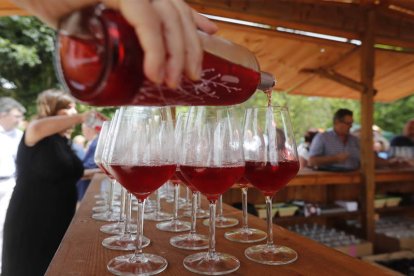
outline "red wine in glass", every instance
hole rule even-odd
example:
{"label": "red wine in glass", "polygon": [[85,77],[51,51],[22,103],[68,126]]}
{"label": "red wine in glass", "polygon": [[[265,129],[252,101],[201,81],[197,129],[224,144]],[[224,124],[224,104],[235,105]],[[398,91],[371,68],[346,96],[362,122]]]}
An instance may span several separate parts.
{"label": "red wine in glass", "polygon": [[116,179],[130,192],[135,195],[138,199],[143,200],[147,198],[152,192],[156,190],[169,179],[175,173],[176,165],[143,166],[131,165],[110,165]]}
{"label": "red wine in glass", "polygon": [[107,176],[112,180],[114,180],[114,177],[107,169],[102,163],[97,163],[97,165],[106,176]]}
{"label": "red wine in glass", "polygon": [[241,177],[235,184],[234,183],[235,187],[240,188],[248,188],[248,184],[250,184],[250,183],[246,177],[245,176]]}
{"label": "red wine in glass", "polygon": [[299,161],[281,161],[274,165],[269,162],[258,162],[246,161],[245,168],[245,177],[258,189],[263,192],[264,195],[272,197],[274,194],[285,186],[286,186],[289,181],[294,178],[299,170]]}
{"label": "red wine in glass", "polygon": [[188,181],[187,180],[183,175],[180,170],[177,170],[175,174],[175,176],[185,184],[193,193],[198,191],[197,188]]}
{"label": "red wine in glass", "polygon": [[197,189],[199,191],[206,196],[209,201],[216,201],[220,195],[227,191],[235,182],[238,179],[243,175],[245,169],[244,166],[224,167],[200,167],[196,166],[180,165],[180,169],[183,174]]}

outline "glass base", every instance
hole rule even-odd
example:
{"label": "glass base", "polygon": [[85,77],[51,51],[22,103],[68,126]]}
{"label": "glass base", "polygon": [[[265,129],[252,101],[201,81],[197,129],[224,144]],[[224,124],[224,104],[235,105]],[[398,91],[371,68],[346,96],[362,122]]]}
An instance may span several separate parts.
{"label": "glass base", "polygon": [[107,197],[107,195],[105,194],[95,194],[94,197],[96,199],[106,199]]}
{"label": "glass base", "polygon": [[183,210],[187,211],[190,210],[190,211],[192,210],[192,206],[191,202],[188,202],[186,201],[181,204],[179,204],[179,210]]}
{"label": "glass base", "polygon": [[167,268],[168,263],[166,259],[160,256],[146,253],[143,253],[138,255],[132,254],[125,255],[116,257],[109,261],[107,265],[108,271],[116,275],[154,275],[159,273],[163,271]]}
{"label": "glass base", "polygon": [[119,213],[114,212],[110,211],[106,211],[108,212],[100,213],[96,213],[92,215],[92,218],[96,220],[103,221],[111,222],[115,222],[119,220]]}
{"label": "glass base", "polygon": [[[136,236],[134,235],[116,235],[118,236],[114,236],[106,238],[102,241],[102,245],[106,248],[114,250],[122,250],[126,251],[131,250],[135,250],[136,248]],[[150,243],[150,241],[147,237],[143,236],[142,248],[143,248],[147,247]]]}
{"label": "glass base", "polygon": [[196,250],[207,249],[208,247],[209,241],[207,236],[206,235],[196,234],[192,234],[188,233],[190,234],[185,234],[172,237],[170,240],[170,244],[175,247],[177,248],[191,250]]}
{"label": "glass base", "polygon": [[[97,200],[95,204],[99,206],[107,206],[107,202],[108,204],[107,200]],[[114,206],[119,206],[121,205],[120,202],[121,201],[113,201],[112,204]]]}
{"label": "glass base", "polygon": [[231,241],[239,242],[244,243],[251,243],[261,241],[265,239],[266,239],[267,235],[264,231],[252,228],[241,228],[233,230],[232,230],[225,233],[225,238]]}
{"label": "glass base", "polygon": [[189,222],[187,222],[179,220],[170,220],[172,221],[163,222],[156,224],[156,228],[162,231],[173,232],[180,232],[189,231],[191,227]]}
{"label": "glass base", "polygon": [[[216,219],[215,224],[216,228],[227,228],[232,227],[238,225],[239,221],[238,220],[234,218],[222,217],[216,217]],[[203,225],[208,226],[209,226],[209,219],[207,219],[203,221]]]}
{"label": "glass base", "polygon": [[163,212],[152,212],[154,213],[145,214],[144,216],[144,220],[155,221],[162,221],[171,220],[173,218],[172,214]]}
{"label": "glass base", "polygon": [[258,245],[250,247],[245,250],[245,256],[249,259],[256,262],[269,265],[282,265],[289,264],[297,260],[298,256],[296,252],[292,249],[288,247],[284,246],[274,246],[276,245],[269,246],[266,244],[262,245]]}
{"label": "glass base", "polygon": [[[196,218],[198,219],[207,218],[209,217],[209,212],[206,210],[197,208],[196,214]],[[185,211],[183,214],[184,217],[192,217],[192,211]]]}
{"label": "glass base", "polygon": [[[106,224],[100,227],[100,231],[107,234],[114,235],[118,235],[123,233],[124,232],[124,228],[125,226],[123,222],[116,222],[118,223]],[[129,227],[130,234],[131,233],[135,234],[137,231],[137,226],[136,224],[132,224],[130,223],[128,227]]]}
{"label": "glass base", "polygon": [[[108,210],[108,206],[106,205],[102,205],[104,206],[96,206],[92,208],[93,213],[101,213],[109,211]],[[118,213],[120,212],[120,208],[117,206],[113,206],[112,209],[113,212]]]}
{"label": "glass base", "polygon": [[184,267],[190,271],[195,273],[207,275],[220,275],[227,274],[231,273],[235,271],[240,267],[240,263],[238,259],[233,256],[223,253],[215,253],[214,256],[210,257],[207,252],[201,252],[186,257],[183,262]]}
{"label": "glass base", "polygon": [[[144,213],[146,214],[150,214],[154,212],[155,212],[156,208],[155,206],[150,206],[152,205],[147,206],[147,204],[144,209]],[[135,206],[130,210],[134,211],[138,211],[138,207],[136,206]]]}

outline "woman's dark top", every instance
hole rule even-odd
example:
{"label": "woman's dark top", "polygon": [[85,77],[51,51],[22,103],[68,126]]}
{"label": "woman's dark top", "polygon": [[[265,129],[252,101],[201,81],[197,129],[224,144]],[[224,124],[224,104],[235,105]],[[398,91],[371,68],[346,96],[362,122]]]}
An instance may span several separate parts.
{"label": "woman's dark top", "polygon": [[16,185],[7,212],[4,228],[2,265],[2,276],[9,276],[32,275],[30,276],[44,275],[51,260],[60,243],[75,212],[77,199],[76,184],[83,174],[82,162],[78,159],[71,149],[68,139],[57,134],[45,138],[32,147],[25,146],[23,137],[17,153],[17,176]]}

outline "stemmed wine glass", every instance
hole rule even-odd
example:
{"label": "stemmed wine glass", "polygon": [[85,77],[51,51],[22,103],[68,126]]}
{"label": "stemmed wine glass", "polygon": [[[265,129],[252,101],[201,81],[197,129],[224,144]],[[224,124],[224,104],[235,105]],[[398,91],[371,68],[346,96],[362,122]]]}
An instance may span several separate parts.
{"label": "stemmed wine glass", "polygon": [[[116,180],[112,174],[108,170],[102,158],[104,153],[105,148],[105,144],[107,140],[107,138],[111,136],[113,131],[110,127],[111,121],[105,121],[102,126],[95,151],[94,160],[96,164],[106,175],[111,180],[108,193],[107,200],[107,204],[103,212],[99,213],[94,213],[91,217],[97,220],[114,222],[118,220],[118,213],[114,211],[113,204],[113,193],[114,187],[116,183]],[[113,120],[116,120],[117,116],[117,111],[114,116]]]}
{"label": "stemmed wine glass", "polygon": [[[191,227],[190,232],[186,234],[175,236],[170,239],[170,244],[178,248],[192,250],[197,250],[204,249],[208,248],[208,236],[196,233],[197,209],[197,196],[198,192],[194,185],[187,181],[180,171],[179,166],[177,166],[175,176],[177,179],[181,180],[192,193],[192,204]],[[177,154],[176,155],[179,160],[182,156],[181,146],[183,141],[184,129],[188,118],[187,113],[179,113],[177,117],[175,129],[175,139]]]}
{"label": "stemmed wine glass", "polygon": [[[231,217],[225,217],[223,213],[223,204],[222,195],[220,195],[218,201],[217,207],[218,211],[215,222],[217,228],[229,228],[235,226],[239,223],[238,219]],[[205,226],[209,226],[209,219],[207,219],[203,221],[203,223]]]}
{"label": "stemmed wine glass", "polygon": [[133,275],[137,274],[150,275],[159,273],[166,269],[168,263],[166,259],[158,255],[142,252],[144,211],[145,201],[150,194],[157,189],[173,175],[176,167],[174,145],[174,128],[169,108],[151,107],[122,107],[120,113],[120,117],[117,122],[108,155],[108,163],[116,179],[129,191],[134,194],[138,201],[136,249],[134,253],[113,258],[106,266],[111,273],[118,275]]}
{"label": "stemmed wine glass", "polygon": [[264,194],[266,202],[267,228],[267,244],[252,246],[245,250],[245,256],[252,261],[270,265],[281,265],[294,262],[297,258],[297,253],[289,247],[277,245],[273,244],[273,233],[271,212],[272,208],[272,198],[276,192],[283,188],[297,173],[299,169],[299,163],[295,141],[288,110],[286,107],[269,106],[262,108],[252,108],[246,110],[245,117],[243,144],[244,155],[246,164],[245,171],[245,177],[258,189]]}
{"label": "stemmed wine glass", "polygon": [[215,247],[215,225],[216,203],[220,195],[229,189],[244,173],[244,165],[240,127],[232,116],[229,108],[207,107],[192,107],[189,112],[188,118],[183,137],[182,150],[183,157],[179,159],[180,170],[184,177],[202,193],[206,196],[210,203],[209,244],[208,252],[204,252],[196,253],[186,257],[183,262],[186,269],[196,273],[211,275],[216,275],[230,273],[236,271],[240,266],[239,260],[233,256],[225,253],[216,252]]}
{"label": "stemmed wine glass", "polygon": [[173,215],[169,213],[165,212],[161,210],[161,198],[160,191],[161,187],[156,191],[155,192],[156,199],[155,201],[155,205],[152,212],[149,213],[144,215],[145,220],[154,221],[162,221],[171,220],[173,217]]}
{"label": "stemmed wine glass", "polygon": [[[178,219],[179,197],[179,193],[180,189],[179,182],[175,181],[170,181],[173,183],[174,191],[174,208],[173,217],[171,221],[163,222],[156,224],[157,229],[164,231],[175,232],[182,232],[190,230],[190,225],[188,222],[184,221]],[[174,138],[175,144],[174,148],[176,151],[176,157],[179,150],[179,146],[182,142],[181,136],[183,135],[181,130],[183,122],[182,121],[183,115],[179,114],[177,117],[176,123],[174,131]]]}
{"label": "stemmed wine glass", "polygon": [[244,243],[251,243],[261,241],[266,239],[266,234],[264,231],[257,229],[248,227],[248,215],[247,206],[248,200],[247,202],[248,185],[247,187],[248,181],[243,176],[236,184],[241,188],[242,194],[242,209],[243,223],[242,227],[234,230],[229,231],[225,233],[225,238],[229,240]]}
{"label": "stemmed wine glass", "polygon": [[179,203],[178,204],[179,199],[179,195],[180,187],[178,182],[173,182],[174,190],[174,210],[172,219],[168,221],[156,224],[157,229],[162,230],[160,231],[177,232],[182,232],[190,230],[190,225],[188,222],[180,220],[178,217],[178,213]]}

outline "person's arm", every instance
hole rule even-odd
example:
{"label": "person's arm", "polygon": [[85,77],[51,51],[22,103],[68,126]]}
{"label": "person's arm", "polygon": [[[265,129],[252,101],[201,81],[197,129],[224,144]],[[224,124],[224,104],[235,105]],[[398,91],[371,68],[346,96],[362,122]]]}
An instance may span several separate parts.
{"label": "person's arm", "polygon": [[[200,78],[202,58],[202,49],[201,42],[197,34],[197,28],[209,34],[216,32],[217,26],[206,18],[195,12],[182,0],[103,0],[102,2],[107,6],[120,11],[125,18],[134,28],[144,51],[144,74],[152,81],[158,83],[165,82],[171,89],[176,87],[179,79],[184,72],[192,81]],[[71,12],[93,4],[98,4],[102,1],[94,0],[12,0],[16,4],[39,18],[54,28],[57,27],[59,19]]]}
{"label": "person's arm", "polygon": [[87,113],[71,115],[64,115],[54,116],[38,119],[30,122],[26,129],[25,139],[24,143],[28,146],[34,146],[38,142],[44,138],[61,132],[72,127],[77,124],[83,123],[90,112]]}
{"label": "person's arm", "polygon": [[315,167],[337,163],[341,163],[345,161],[349,156],[349,154],[344,152],[334,155],[320,156],[314,156],[309,158],[309,164],[311,167]]}
{"label": "person's arm", "polygon": [[84,174],[81,179],[84,180],[88,180],[92,179],[93,176],[97,173],[102,173],[100,169],[98,168],[94,168],[92,169],[86,169],[84,170]]}
{"label": "person's arm", "polygon": [[349,154],[344,152],[334,155],[326,155],[324,148],[325,147],[322,134],[318,134],[313,140],[310,146],[309,155],[308,165],[311,167],[317,167],[325,165],[329,165],[331,164],[344,162],[349,156]]}

